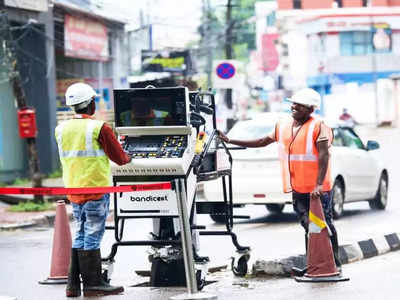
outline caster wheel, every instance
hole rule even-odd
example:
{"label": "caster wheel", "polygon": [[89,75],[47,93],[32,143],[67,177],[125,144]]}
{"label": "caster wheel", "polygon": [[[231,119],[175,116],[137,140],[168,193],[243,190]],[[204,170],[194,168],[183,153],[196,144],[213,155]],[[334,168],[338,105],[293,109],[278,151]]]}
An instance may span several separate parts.
{"label": "caster wheel", "polygon": [[200,292],[203,288],[204,288],[205,284],[206,283],[204,278],[201,278],[201,270],[197,270],[199,271],[196,271],[196,275],[197,287]]}
{"label": "caster wheel", "polygon": [[102,272],[102,276],[103,280],[107,283],[110,283],[110,279],[111,280],[108,276],[108,272],[109,271],[105,270]]}
{"label": "caster wheel", "polygon": [[237,276],[242,277],[243,277],[247,274],[248,268],[247,261],[249,260],[249,256],[247,255],[245,255],[240,257],[237,263],[237,266],[235,266],[235,260],[233,257],[231,265],[233,273]]}

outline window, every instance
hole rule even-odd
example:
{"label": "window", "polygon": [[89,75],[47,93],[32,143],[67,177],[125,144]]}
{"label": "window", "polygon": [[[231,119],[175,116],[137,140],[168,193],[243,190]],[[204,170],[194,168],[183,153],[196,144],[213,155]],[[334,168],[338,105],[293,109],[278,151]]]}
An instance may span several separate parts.
{"label": "window", "polygon": [[293,0],[293,8],[296,9],[300,9],[302,8],[301,1],[302,0]]}
{"label": "window", "polygon": [[332,144],[334,146],[339,146],[343,147],[344,145],[344,143],[342,137],[339,133],[338,129],[334,128],[336,129],[333,129],[333,134],[334,138]]}
{"label": "window", "polygon": [[372,33],[368,31],[355,31],[351,32],[340,32],[340,48],[342,56],[355,56],[364,55],[372,53]]}
{"label": "window", "polygon": [[257,139],[264,137],[269,134],[275,129],[273,125],[255,123],[251,121],[242,121],[244,122],[240,122],[236,123],[234,127],[229,131],[228,136],[232,139],[244,140]]}
{"label": "window", "polygon": [[277,13],[273,12],[271,13],[267,16],[266,21],[267,26],[272,27],[270,26],[275,26],[276,22],[276,14]]}
{"label": "window", "polygon": [[[374,52],[377,53],[387,53],[391,52],[391,29],[386,28],[384,29],[374,29],[371,31],[363,31],[341,32],[340,35],[340,48],[342,56],[360,56],[369,54]],[[373,46],[373,39],[376,46],[380,45],[376,50]]]}
{"label": "window", "polygon": [[341,130],[344,146],[351,148],[360,149],[365,149],[363,144],[361,140],[352,130],[348,129],[343,129]]}

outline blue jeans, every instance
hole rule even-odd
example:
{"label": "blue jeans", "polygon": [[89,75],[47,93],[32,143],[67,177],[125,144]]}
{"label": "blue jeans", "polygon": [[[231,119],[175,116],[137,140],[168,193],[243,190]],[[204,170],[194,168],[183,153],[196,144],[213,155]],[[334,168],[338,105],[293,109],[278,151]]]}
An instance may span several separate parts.
{"label": "blue jeans", "polygon": [[89,201],[81,204],[72,203],[73,213],[76,223],[76,232],[72,247],[85,250],[92,250],[99,249],[101,241],[103,237],[105,229],[105,225],[109,210],[110,194],[106,194],[98,200]]}

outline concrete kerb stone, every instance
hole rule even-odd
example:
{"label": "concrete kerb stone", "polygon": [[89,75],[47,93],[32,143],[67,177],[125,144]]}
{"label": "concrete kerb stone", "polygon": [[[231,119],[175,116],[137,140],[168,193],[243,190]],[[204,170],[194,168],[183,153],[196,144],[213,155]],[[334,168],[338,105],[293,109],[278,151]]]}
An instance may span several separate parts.
{"label": "concrete kerb stone", "polygon": [[[8,224],[0,224],[0,231],[23,229],[38,226],[53,226],[55,221],[56,213],[54,212],[48,212],[38,216],[34,217],[28,221],[18,223]],[[70,221],[74,218],[72,212],[67,211],[67,215]]]}
{"label": "concrete kerb stone", "polygon": [[[353,244],[347,244],[339,247],[339,254],[342,264],[345,264],[373,257],[393,251],[400,250],[400,233],[392,233],[380,237],[359,241]],[[252,276],[282,276],[286,277],[291,276],[291,267],[305,268],[306,264],[306,258],[304,254],[292,256],[286,258],[268,261],[262,260],[256,260],[252,268]]]}
{"label": "concrete kerb stone", "polygon": [[[56,213],[54,212],[50,212],[40,216],[34,217],[33,219],[26,222],[23,222],[15,224],[0,224],[0,231],[8,231],[27,228],[38,226],[53,226],[55,221]],[[73,216],[72,212],[67,211],[67,215],[69,220],[71,221],[73,220]],[[109,214],[113,213],[113,209],[110,209]],[[108,226],[111,224],[105,224]]]}

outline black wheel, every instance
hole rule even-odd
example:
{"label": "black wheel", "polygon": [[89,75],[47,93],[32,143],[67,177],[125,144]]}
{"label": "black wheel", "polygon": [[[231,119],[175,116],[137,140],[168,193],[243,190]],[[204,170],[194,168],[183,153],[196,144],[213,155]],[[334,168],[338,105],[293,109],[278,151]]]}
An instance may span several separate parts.
{"label": "black wheel", "polygon": [[344,189],[342,181],[338,179],[336,179],[333,186],[332,191],[333,195],[332,196],[332,207],[333,217],[334,219],[338,219],[342,216],[343,212],[344,199]]}
{"label": "black wheel", "polygon": [[105,269],[102,273],[102,277],[104,281],[104,282],[109,283],[110,283],[110,279],[111,280],[108,276],[108,271],[106,270]]}
{"label": "black wheel", "polygon": [[210,214],[210,218],[216,223],[222,224],[220,223],[226,223],[226,217],[227,216],[223,215]]}
{"label": "black wheel", "polygon": [[205,279],[201,278],[201,270],[198,270],[196,271],[196,275],[197,287],[200,292],[204,287],[206,283]]}
{"label": "black wheel", "polygon": [[232,260],[231,265],[233,273],[237,276],[243,277],[247,274],[248,268],[248,266],[247,261],[249,260],[249,256],[245,255],[241,257],[240,257],[237,264],[237,267],[234,266],[235,262],[235,260],[233,257]]}
{"label": "black wheel", "polygon": [[282,212],[284,208],[285,204],[266,204],[266,206],[267,210],[271,213],[275,213],[277,214],[282,213]]}
{"label": "black wheel", "polygon": [[386,174],[382,174],[380,178],[378,189],[375,198],[369,201],[370,208],[373,209],[381,210],[385,209],[387,204],[388,198],[388,179]]}

